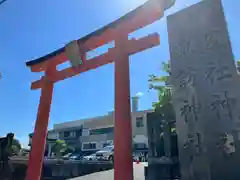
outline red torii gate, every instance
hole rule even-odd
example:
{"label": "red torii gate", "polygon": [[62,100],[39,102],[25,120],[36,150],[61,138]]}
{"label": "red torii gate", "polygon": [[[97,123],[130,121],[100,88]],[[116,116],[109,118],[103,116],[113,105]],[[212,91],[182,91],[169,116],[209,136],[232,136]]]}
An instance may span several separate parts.
{"label": "red torii gate", "polygon": [[[160,44],[159,34],[155,33],[137,40],[135,39],[128,40],[128,34],[138,29],[146,26],[161,18],[163,15],[165,10],[169,8],[174,4],[175,0],[149,0],[144,4],[121,18],[106,26],[76,41],[78,45],[78,50],[82,60],[82,64],[76,67],[68,68],[58,71],[56,66],[69,60],[64,47],[52,53],[38,59],[27,62],[26,65],[31,68],[31,72],[39,72],[44,71],[45,75],[39,80],[32,82],[31,89],[41,89],[41,94],[36,123],[32,140],[32,146],[29,158],[27,176],[27,180],[39,180],[41,176],[42,166],[46,140],[50,110],[53,92],[54,83],[90,70],[95,69],[103,65],[115,62],[115,127],[114,142],[115,146],[114,151],[115,158],[114,165],[114,180],[133,180],[132,151],[132,138],[130,100],[129,66],[129,55],[151,48]],[[107,53],[88,60],[86,60],[86,54],[87,52],[112,41],[113,39],[115,42],[115,47],[110,49]]]}

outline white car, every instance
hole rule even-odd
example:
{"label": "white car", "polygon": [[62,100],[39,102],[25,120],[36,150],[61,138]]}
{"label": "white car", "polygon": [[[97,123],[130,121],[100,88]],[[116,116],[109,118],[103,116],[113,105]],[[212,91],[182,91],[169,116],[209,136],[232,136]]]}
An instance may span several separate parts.
{"label": "white car", "polygon": [[90,154],[92,155],[83,156],[83,160],[89,160],[87,161],[97,160],[96,155],[97,154]]}
{"label": "white car", "polygon": [[112,144],[111,146],[107,146],[105,147],[101,150],[96,152],[96,156],[98,160],[105,160],[113,162],[114,160],[114,147]]}

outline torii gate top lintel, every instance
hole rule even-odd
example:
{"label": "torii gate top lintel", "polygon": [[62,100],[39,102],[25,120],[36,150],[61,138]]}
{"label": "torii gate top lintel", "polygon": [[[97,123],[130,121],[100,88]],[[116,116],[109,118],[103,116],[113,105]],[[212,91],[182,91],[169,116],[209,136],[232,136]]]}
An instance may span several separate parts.
{"label": "torii gate top lintel", "polygon": [[[175,0],[148,0],[147,2],[130,12],[113,22],[77,40],[78,44],[84,47],[84,51],[88,51],[96,48],[100,46],[113,40],[119,32],[130,33],[140,28],[142,28],[150,24],[159,19],[163,16],[165,10],[171,7],[175,2]],[[44,70],[44,62],[51,60],[55,57],[60,56],[64,54],[65,48],[63,47],[45,56],[26,62],[26,65],[31,68],[32,72],[39,72]],[[66,61],[67,59],[66,57],[62,57],[62,61]],[[60,61],[56,64],[64,63]]]}

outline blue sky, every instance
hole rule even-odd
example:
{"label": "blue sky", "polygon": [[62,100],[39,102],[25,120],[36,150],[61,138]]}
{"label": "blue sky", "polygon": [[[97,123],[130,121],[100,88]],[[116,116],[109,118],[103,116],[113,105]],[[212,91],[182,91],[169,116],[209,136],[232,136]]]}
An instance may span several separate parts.
{"label": "blue sky", "polygon": [[[146,0],[114,0],[116,1],[104,0],[99,1],[93,0],[67,0],[27,0],[23,1],[15,0],[9,0],[0,7],[0,69],[3,77],[0,83],[0,136],[5,134],[10,131],[16,133],[17,138],[21,140],[23,144],[27,144],[28,134],[33,131],[40,94],[40,90],[34,91],[30,90],[31,81],[38,79],[41,74],[33,74],[25,65],[26,61],[42,56],[59,48],[73,39],[77,39],[103,26],[120,17],[144,2]],[[74,120],[93,116],[102,115],[113,110],[114,84],[113,63],[75,77],[61,82],[55,85],[49,128],[55,123]],[[141,37],[153,32],[159,32],[161,37],[161,45],[157,47],[135,55],[130,58],[131,70],[131,94],[133,95],[139,92],[145,94],[141,97],[140,104],[140,109],[144,109],[151,108],[152,102],[156,101],[156,92],[148,92],[148,75],[153,73],[160,74],[160,63],[169,59],[166,19],[165,18],[153,24],[130,35],[130,37]],[[238,49],[240,48],[240,26],[237,18],[240,5],[240,1],[232,0],[223,0],[227,20],[235,58],[240,58],[240,53]],[[175,7],[168,11],[166,15],[170,14],[199,1],[197,0],[177,0]]]}

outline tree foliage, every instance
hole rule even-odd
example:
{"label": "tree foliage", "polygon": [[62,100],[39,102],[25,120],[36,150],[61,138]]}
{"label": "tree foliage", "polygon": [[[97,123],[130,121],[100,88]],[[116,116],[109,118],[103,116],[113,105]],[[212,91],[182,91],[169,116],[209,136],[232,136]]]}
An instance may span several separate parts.
{"label": "tree foliage", "polygon": [[239,74],[240,70],[240,60],[237,60],[236,62],[236,66]]}
{"label": "tree foliage", "polygon": [[163,71],[165,75],[160,76],[152,75],[149,76],[149,83],[150,89],[153,89],[157,91],[158,93],[158,102],[153,103],[153,106],[156,112],[158,113],[167,120],[173,120],[175,119],[175,115],[174,110],[172,104],[172,99],[170,81],[170,77],[171,73],[170,68],[170,64],[168,63],[163,62],[162,65],[162,71]]}
{"label": "tree foliage", "polygon": [[19,141],[17,139],[13,139],[12,144],[11,151],[12,149],[12,155],[18,155],[19,154],[21,149],[21,145]]}
{"label": "tree foliage", "polygon": [[236,62],[236,66],[239,67],[240,65],[240,60],[237,60]]}
{"label": "tree foliage", "polygon": [[53,147],[52,148],[52,153],[53,151],[56,155],[56,157],[60,159],[62,155],[62,153],[64,153],[67,149],[67,145],[64,140],[56,140],[56,141]]}

